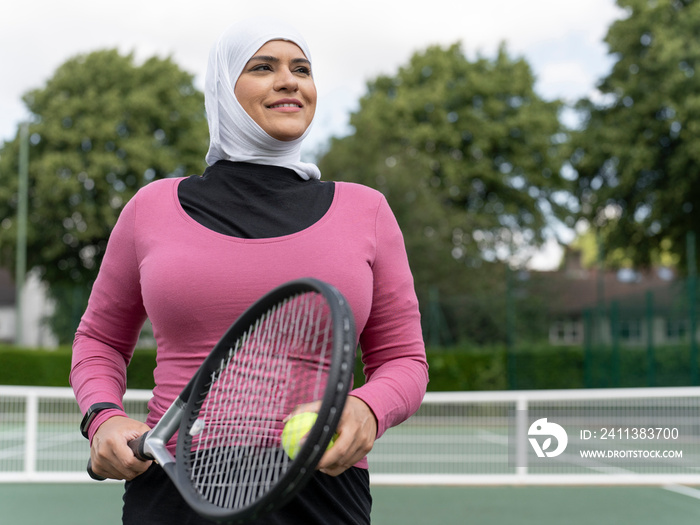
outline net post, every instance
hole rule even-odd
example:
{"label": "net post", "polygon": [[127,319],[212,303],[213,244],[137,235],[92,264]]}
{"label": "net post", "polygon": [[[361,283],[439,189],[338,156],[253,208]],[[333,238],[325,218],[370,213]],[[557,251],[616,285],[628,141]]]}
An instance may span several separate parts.
{"label": "net post", "polygon": [[655,386],[655,361],[654,338],[654,297],[653,292],[650,290],[646,292],[645,310],[647,337],[647,386],[651,387]]}
{"label": "net post", "polygon": [[527,459],[527,448],[526,450],[527,436],[528,408],[528,399],[523,395],[519,395],[516,401],[516,419],[515,423],[516,451],[516,459],[515,463],[516,467],[516,474],[518,478],[525,478],[528,472]]}
{"label": "net post", "polygon": [[610,312],[609,316],[611,336],[611,376],[608,384],[613,387],[620,387],[620,317],[619,312],[620,310],[618,301],[612,301],[610,307]]}
{"label": "net post", "polygon": [[686,236],[687,262],[688,267],[687,290],[689,307],[690,331],[690,376],[692,386],[697,386],[700,382],[698,371],[698,354],[696,308],[697,308],[697,280],[696,257],[696,243],[695,232],[689,231]]}
{"label": "net post", "polygon": [[25,440],[24,463],[24,469],[25,475],[29,478],[33,477],[36,473],[37,432],[38,418],[38,394],[34,392],[28,392],[26,397],[25,416]]}

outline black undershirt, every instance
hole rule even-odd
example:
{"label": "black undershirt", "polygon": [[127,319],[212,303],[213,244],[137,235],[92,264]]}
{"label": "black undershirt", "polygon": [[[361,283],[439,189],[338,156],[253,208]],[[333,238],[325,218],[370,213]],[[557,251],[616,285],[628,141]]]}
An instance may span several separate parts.
{"label": "black undershirt", "polygon": [[187,214],[199,223],[216,232],[240,238],[254,239],[278,237],[295,233],[315,224],[329,210],[334,194],[334,183],[314,179],[304,180],[291,169],[275,166],[221,160],[206,169],[202,176],[190,176],[178,185],[178,197],[181,205]]}

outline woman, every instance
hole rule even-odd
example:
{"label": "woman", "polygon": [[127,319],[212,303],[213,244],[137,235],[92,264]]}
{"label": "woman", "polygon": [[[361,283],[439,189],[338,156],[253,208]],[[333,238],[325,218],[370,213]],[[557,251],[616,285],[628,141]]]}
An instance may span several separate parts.
{"label": "woman", "polygon": [[[351,392],[342,416],[335,445],[325,453],[311,482],[289,505],[258,523],[280,524],[369,523],[371,504],[366,456],[377,437],[418,410],[427,382],[427,368],[416,299],[401,232],[382,194],[357,184],[322,182],[316,165],[300,162],[300,146],[313,120],[317,96],[305,39],[285,23],[266,18],[238,23],[225,32],[211,51],[205,86],[205,100],[210,130],[209,166],[202,176],[156,181],[146,186],[126,205],[114,229],[86,311],[75,338],[71,382],[85,417],[81,430],[91,441],[92,470],[106,477],[126,480],[123,523],[209,523],[192,513],[159,467],[136,460],[126,443],[149,429],[161,416],[232,321],[266,291],[291,279],[310,276],[332,283],[346,296],[354,312],[367,383]],[[121,407],[127,366],[145,318],[151,319],[158,347],[155,386],[146,424],[130,419]]]}

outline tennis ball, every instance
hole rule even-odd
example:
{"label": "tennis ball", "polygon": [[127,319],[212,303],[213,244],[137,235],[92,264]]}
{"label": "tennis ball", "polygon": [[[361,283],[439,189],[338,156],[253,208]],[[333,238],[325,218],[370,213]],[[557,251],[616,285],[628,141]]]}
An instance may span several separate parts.
{"label": "tennis ball", "polygon": [[[304,412],[295,415],[288,420],[284,427],[282,434],[282,447],[292,460],[295,458],[301,448],[303,441],[313,426],[317,418],[317,414],[313,412]],[[328,449],[334,444],[337,437],[337,433],[331,439],[327,448]]]}

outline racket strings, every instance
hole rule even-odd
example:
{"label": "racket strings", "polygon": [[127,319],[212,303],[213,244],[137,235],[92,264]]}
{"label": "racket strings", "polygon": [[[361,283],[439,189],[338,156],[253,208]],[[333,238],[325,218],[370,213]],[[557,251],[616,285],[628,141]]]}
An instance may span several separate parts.
{"label": "racket strings", "polygon": [[253,326],[234,342],[216,370],[211,374],[209,390],[202,400],[197,419],[197,434],[190,437],[189,472],[193,486],[206,501],[221,508],[243,508],[268,492],[288,469],[292,461],[281,449],[281,435],[285,418],[297,405],[319,400],[324,392],[333,338],[331,316],[326,301],[320,293],[305,293],[288,299],[263,314]]}
{"label": "racket strings", "polygon": [[[262,409],[262,395],[247,397],[249,414],[240,407],[235,407],[234,411],[229,412],[227,432],[220,434],[210,446],[223,451],[215,460],[215,474],[207,485],[209,492],[204,494],[206,498],[216,505],[226,507],[243,505],[248,497],[254,497],[255,479],[247,480],[242,478],[250,472],[256,473],[256,463],[264,460],[255,456],[255,449],[251,449],[246,453],[240,452],[253,445],[245,438],[252,438],[265,442],[268,436],[267,428],[262,426],[263,420],[256,420]],[[257,386],[258,394],[267,387],[274,386],[264,375],[270,360],[270,350],[276,349],[267,342],[270,338],[275,341],[274,335],[269,328],[279,309],[275,309],[258,321],[251,331],[245,336],[236,352],[229,351],[229,359],[220,366],[218,380],[214,383],[221,386],[242,385],[242,381],[236,381],[236,375],[245,371],[248,375],[248,388]],[[242,396],[246,396],[247,392],[230,390],[226,393],[226,388],[219,388],[211,398],[213,406],[224,407]],[[260,362],[257,368],[243,359],[250,355],[243,352],[249,347],[257,349],[256,360]],[[268,392],[269,399],[276,400],[275,392]],[[225,490],[232,485],[240,489],[236,491]],[[238,465],[237,469],[227,468],[227,465]],[[283,370],[278,370],[279,377],[283,377]],[[263,375],[260,377],[258,368],[262,369]],[[240,359],[232,361],[234,356]],[[253,385],[253,380],[257,381],[257,385]],[[268,384],[261,385],[260,381]],[[237,435],[233,434],[234,429]]]}

